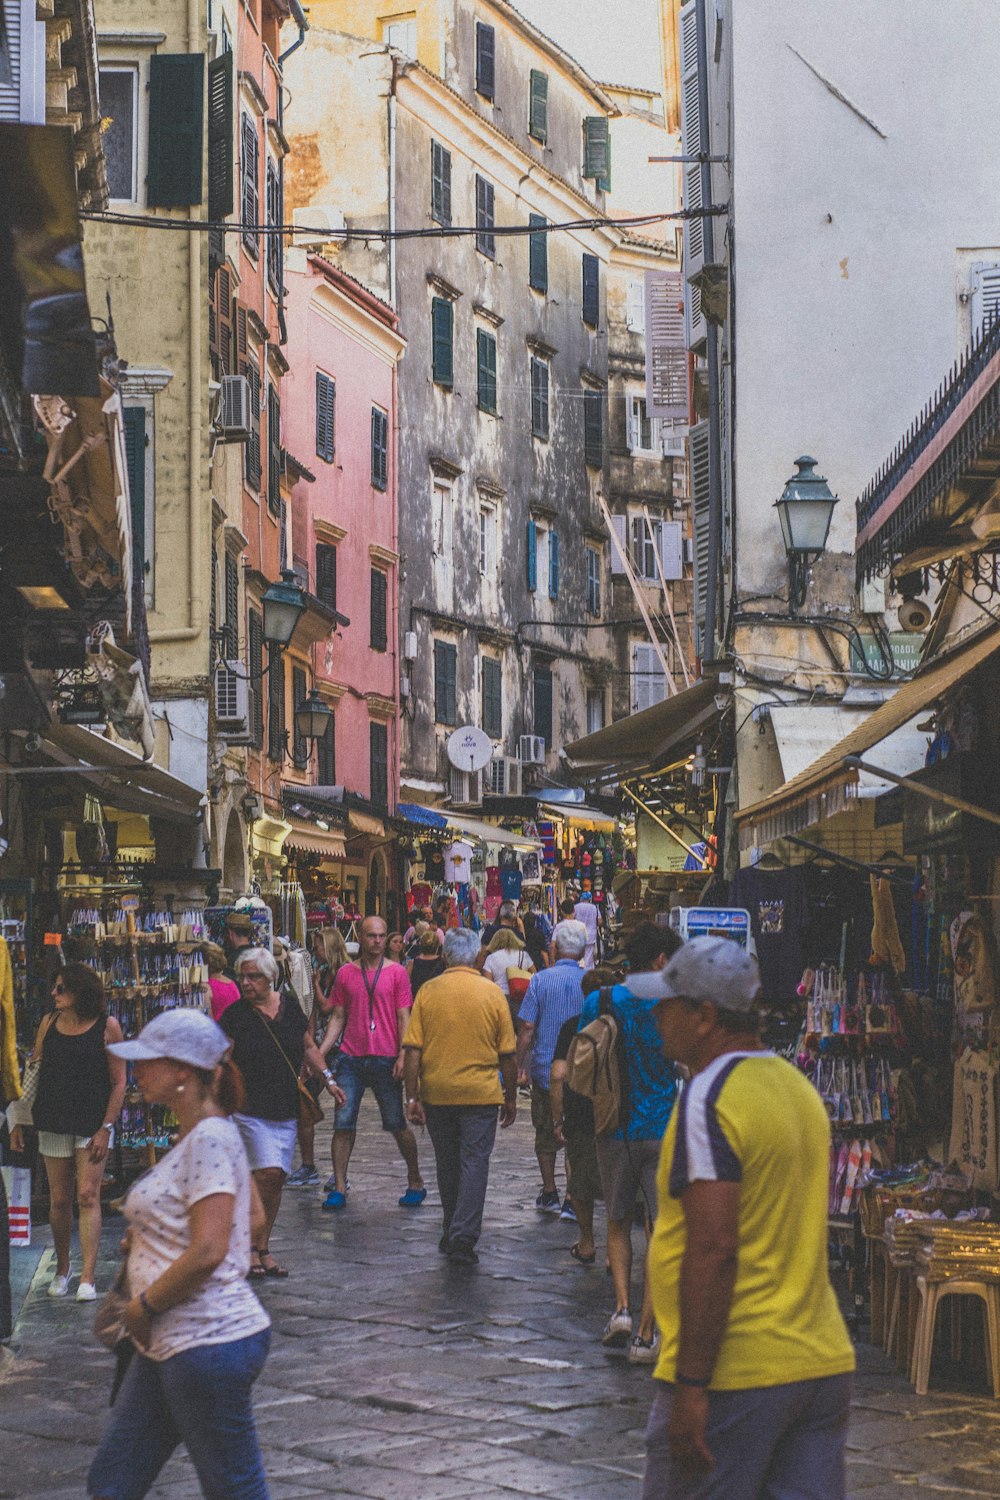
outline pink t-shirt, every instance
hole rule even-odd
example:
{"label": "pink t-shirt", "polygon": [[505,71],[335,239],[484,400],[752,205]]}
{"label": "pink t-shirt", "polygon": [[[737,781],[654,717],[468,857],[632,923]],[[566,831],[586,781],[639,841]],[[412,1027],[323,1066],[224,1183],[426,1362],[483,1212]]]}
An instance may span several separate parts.
{"label": "pink t-shirt", "polygon": [[[395,1057],[399,1051],[398,1011],[411,1008],[413,1001],[409,978],[403,965],[385,961],[376,981],[374,969],[363,975],[359,962],[351,962],[343,965],[338,972],[332,994],[332,1006],[345,1010],[345,1024],[341,1039],[341,1050],[344,1055],[355,1057]],[[371,1003],[366,983],[373,985]]]}
{"label": "pink t-shirt", "polygon": [[213,1020],[217,1022],[228,1006],[241,998],[241,993],[237,984],[232,980],[222,975],[211,976],[208,982],[211,995],[211,1007]]}

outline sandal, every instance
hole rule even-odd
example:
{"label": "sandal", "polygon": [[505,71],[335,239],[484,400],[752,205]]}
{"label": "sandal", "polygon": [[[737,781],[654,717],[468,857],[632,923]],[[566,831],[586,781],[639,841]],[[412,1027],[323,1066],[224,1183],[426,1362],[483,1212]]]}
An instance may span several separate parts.
{"label": "sandal", "polygon": [[572,1245],[569,1251],[570,1255],[582,1265],[590,1266],[594,1264],[596,1260],[596,1251],[591,1253],[589,1256],[581,1253],[579,1243]]}
{"label": "sandal", "polygon": [[258,1258],[255,1264],[252,1259],[247,1278],[257,1280],[265,1278],[266,1273],[261,1261],[261,1252],[252,1247],[251,1255]]}
{"label": "sandal", "polygon": [[[256,1251],[260,1260],[263,1275],[268,1278],[275,1278],[286,1279],[290,1274],[288,1269],[278,1264],[269,1250]],[[265,1264],[265,1261],[271,1261],[270,1265]]]}

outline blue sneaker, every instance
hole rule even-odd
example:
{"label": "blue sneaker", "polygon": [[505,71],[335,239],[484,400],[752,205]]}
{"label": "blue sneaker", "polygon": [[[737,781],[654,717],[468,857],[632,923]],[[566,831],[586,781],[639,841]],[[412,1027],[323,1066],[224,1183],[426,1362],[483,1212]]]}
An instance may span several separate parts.
{"label": "blue sneaker", "polygon": [[346,1194],[337,1190],[332,1190],[324,1200],[321,1206],[323,1210],[332,1211],[342,1210],[346,1207],[347,1201]]}
{"label": "blue sneaker", "polygon": [[398,1201],[400,1207],[414,1208],[422,1205],[427,1196],[427,1192],[426,1188],[417,1189],[415,1188],[408,1188]]}

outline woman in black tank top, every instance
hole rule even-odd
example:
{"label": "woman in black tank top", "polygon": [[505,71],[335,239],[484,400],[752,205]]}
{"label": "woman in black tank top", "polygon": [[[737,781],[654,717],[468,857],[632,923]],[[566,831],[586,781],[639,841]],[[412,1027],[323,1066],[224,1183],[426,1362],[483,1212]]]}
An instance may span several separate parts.
{"label": "woman in black tank top", "polygon": [[[123,1040],[119,1022],[107,1016],[100,978],[84,964],[70,964],[61,969],[52,988],[55,1010],[42,1019],[32,1057],[40,1060],[38,1088],[30,1111],[31,1122],[39,1132],[39,1147],[45,1164],[50,1194],[50,1220],[56,1252],[56,1270],[48,1290],[51,1296],[66,1296],[69,1288],[73,1190],[75,1172],[82,1259],[77,1301],[95,1301],[95,1271],[101,1231],[100,1187],[113,1130],[124,1099],[126,1080],[125,1063],[106,1054],[106,1043]],[[22,1124],[13,1128],[10,1142],[15,1151],[23,1149]]]}

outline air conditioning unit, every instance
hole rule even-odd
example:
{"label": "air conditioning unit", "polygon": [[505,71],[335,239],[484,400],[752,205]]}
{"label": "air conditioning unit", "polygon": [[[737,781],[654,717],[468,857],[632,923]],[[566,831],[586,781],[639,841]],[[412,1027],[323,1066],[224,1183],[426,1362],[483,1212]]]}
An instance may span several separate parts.
{"label": "air conditioning unit", "polygon": [[242,662],[235,660],[223,660],[218,665],[214,680],[215,719],[220,735],[229,740],[238,739],[249,741],[249,707],[247,674]]}
{"label": "air conditioning unit", "polygon": [[683,459],[685,455],[685,448],[688,430],[686,426],[671,427],[664,424],[662,431],[662,449],[664,456]]}
{"label": "air conditioning unit", "polygon": [[450,798],[452,806],[479,806],[482,802],[482,771],[468,772],[450,766],[449,785]]}
{"label": "air conditioning unit", "polygon": [[251,437],[252,427],[250,390],[248,379],[241,375],[226,375],[222,376],[215,430],[219,440],[225,443],[246,441]]}
{"label": "air conditioning unit", "polygon": [[332,205],[311,205],[294,208],[292,212],[293,236],[292,245],[305,248],[318,247],[335,242],[342,242],[346,237],[346,222],[344,213]]}
{"label": "air conditioning unit", "polygon": [[518,759],[522,765],[542,765],[545,761],[546,751],[544,738],[536,735],[521,735],[519,739]]}
{"label": "air conditioning unit", "polygon": [[485,796],[521,796],[521,763],[513,757],[499,756],[492,759],[486,768],[484,790]]}

